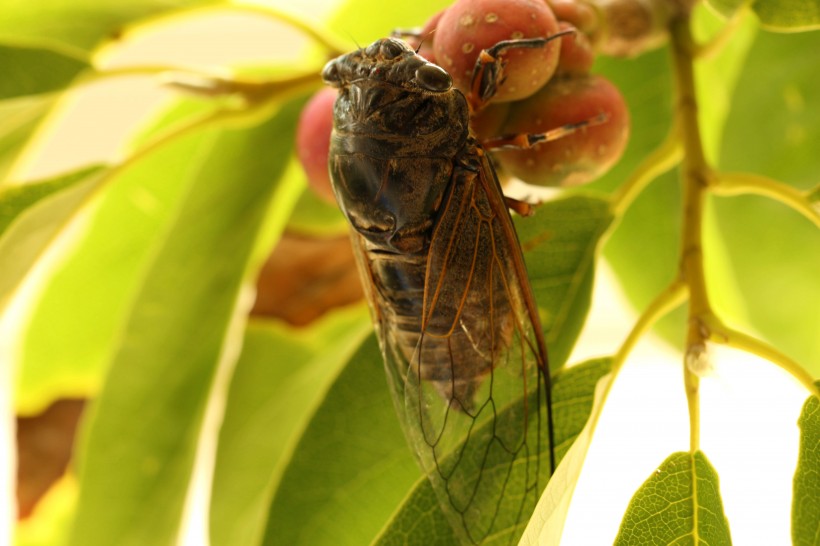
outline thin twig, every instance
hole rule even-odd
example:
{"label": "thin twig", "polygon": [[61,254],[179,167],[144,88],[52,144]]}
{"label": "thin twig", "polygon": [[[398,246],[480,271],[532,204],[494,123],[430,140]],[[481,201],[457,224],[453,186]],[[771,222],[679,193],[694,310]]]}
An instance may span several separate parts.
{"label": "thin twig", "polygon": [[708,333],[708,339],[713,342],[728,346],[755,355],[776,365],[797,379],[807,390],[815,395],[820,397],[820,389],[812,375],[795,361],[775,348],[758,339],[731,328],[722,323],[714,314],[702,318],[702,323]]}
{"label": "thin twig", "polygon": [[623,184],[611,196],[611,207],[613,214],[616,218],[621,217],[640,193],[655,179],[675,166],[680,162],[683,150],[678,132],[673,127],[661,145],[646,157]]}
{"label": "thin twig", "polygon": [[705,156],[699,126],[696,87],[694,78],[693,53],[697,50],[691,35],[690,20],[687,15],[673,20],[670,27],[670,38],[674,73],[676,80],[676,115],[684,150],[684,155],[681,172],[684,193],[683,200],[683,219],[680,261],[680,273],[689,290],[688,327],[684,355],[685,363],[683,367],[684,381],[690,419],[690,451],[694,454],[699,448],[700,425],[699,379],[694,370],[686,364],[703,352],[705,344],[704,335],[699,323],[700,317],[711,313],[703,262],[702,232],[705,198],[711,171]]}
{"label": "thin twig", "polygon": [[712,193],[719,196],[733,196],[747,194],[754,194],[769,197],[788,206],[808,219],[816,226],[820,228],[820,211],[810,203],[805,193],[795,188],[770,178],[758,174],[735,172],[716,172],[709,186]]}
{"label": "thin twig", "polygon": [[649,304],[640,316],[613,358],[612,370],[613,378],[617,375],[626,359],[640,338],[661,318],[679,306],[687,299],[688,291],[686,284],[682,280],[677,279],[657,295],[655,299]]}

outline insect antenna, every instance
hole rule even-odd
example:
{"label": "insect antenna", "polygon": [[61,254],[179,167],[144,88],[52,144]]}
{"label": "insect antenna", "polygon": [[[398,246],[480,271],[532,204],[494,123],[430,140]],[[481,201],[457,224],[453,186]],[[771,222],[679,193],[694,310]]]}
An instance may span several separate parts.
{"label": "insect antenna", "polygon": [[430,32],[423,36],[419,35],[420,41],[418,45],[415,50],[416,55],[420,50],[426,39],[432,35],[436,30],[437,29],[432,29]]}
{"label": "insect antenna", "polygon": [[362,49],[362,47],[352,34],[348,33],[350,32],[345,32],[345,33],[350,41],[352,41],[355,45],[357,50],[358,49]]}

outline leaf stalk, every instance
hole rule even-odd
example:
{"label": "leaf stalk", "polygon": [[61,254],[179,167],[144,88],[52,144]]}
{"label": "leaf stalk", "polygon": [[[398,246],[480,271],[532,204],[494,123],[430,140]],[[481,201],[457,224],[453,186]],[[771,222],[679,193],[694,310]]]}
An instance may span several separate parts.
{"label": "leaf stalk", "polygon": [[674,127],[659,147],[649,154],[632,173],[629,178],[611,195],[611,208],[615,218],[621,218],[638,195],[656,178],[679,164],[683,155],[683,150],[678,132]]}
{"label": "leaf stalk", "polygon": [[820,228],[820,210],[812,205],[805,193],[791,186],[758,174],[737,172],[721,172],[715,174],[711,186],[712,194],[720,196],[733,196],[747,194],[755,194],[771,198],[791,208],[812,222],[816,227]]}
{"label": "leaf stalk", "polygon": [[684,381],[690,418],[690,451],[694,453],[699,450],[700,425],[699,378],[691,362],[702,359],[705,352],[707,337],[701,322],[702,317],[713,315],[709,299],[703,264],[703,222],[706,193],[712,179],[711,170],[705,156],[698,119],[698,108],[694,75],[694,56],[698,49],[694,43],[688,15],[681,15],[670,22],[670,38],[673,68],[676,81],[676,124],[679,128],[684,150],[681,172],[684,192],[683,201],[683,218],[681,251],[679,268],[681,277],[689,288],[689,304],[685,356]]}
{"label": "leaf stalk", "polygon": [[710,341],[743,351],[757,356],[775,364],[798,380],[809,392],[816,396],[820,397],[820,386],[811,375],[795,361],[775,348],[749,335],[726,326],[717,316],[711,315],[703,318],[703,325]]}

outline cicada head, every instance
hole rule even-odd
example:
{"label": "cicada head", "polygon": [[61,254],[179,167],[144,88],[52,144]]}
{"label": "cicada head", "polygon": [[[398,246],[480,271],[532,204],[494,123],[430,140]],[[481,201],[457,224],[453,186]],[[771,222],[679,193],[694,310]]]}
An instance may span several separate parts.
{"label": "cicada head", "polygon": [[[467,136],[468,109],[464,96],[453,88],[452,79],[445,70],[420,56],[404,41],[394,38],[384,38],[368,46],[330,61],[323,70],[324,83],[340,89],[334,112],[336,130],[340,133],[365,134],[372,135],[376,141],[382,136],[402,135],[410,139],[422,140],[428,153],[451,155],[461,147]],[[396,150],[401,155],[406,143],[395,145],[384,143],[393,155]]]}
{"label": "cicada head", "polygon": [[422,253],[429,241],[429,231],[450,180],[455,157],[463,150],[469,134],[469,111],[465,97],[452,86],[452,79],[446,71],[420,56],[405,42],[394,38],[386,38],[329,62],[323,72],[324,82],[340,90],[334,108],[334,124],[329,157],[331,177],[338,202],[355,229],[371,241],[389,251],[404,253]]}

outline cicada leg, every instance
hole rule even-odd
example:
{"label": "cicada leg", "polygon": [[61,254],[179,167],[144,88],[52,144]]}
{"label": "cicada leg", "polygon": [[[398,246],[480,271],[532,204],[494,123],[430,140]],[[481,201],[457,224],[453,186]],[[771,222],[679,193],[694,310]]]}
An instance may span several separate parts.
{"label": "cicada leg", "polygon": [[504,40],[499,42],[487,49],[482,50],[477,57],[473,72],[468,100],[473,113],[477,112],[484,108],[496,93],[499,86],[504,82],[504,61],[500,56],[505,50],[520,48],[537,48],[542,47],[551,41],[570,34],[574,34],[575,29],[569,29],[546,37]]}
{"label": "cicada leg", "polygon": [[[561,126],[544,133],[524,133],[505,135],[481,141],[482,148],[489,151],[504,149],[528,149],[540,143],[549,142],[562,138],[582,129],[604,123],[609,119],[607,113],[601,113],[595,117],[575,123]],[[522,216],[530,216],[534,214],[535,208],[533,204],[504,195],[506,207]]]}
{"label": "cicada leg", "polygon": [[506,135],[482,141],[482,146],[487,150],[510,149],[528,149],[538,144],[557,140],[583,129],[605,123],[610,117],[605,113],[601,113],[594,117],[574,123],[563,125],[549,131],[542,133],[525,133]]}
{"label": "cicada leg", "polygon": [[504,194],[504,201],[507,208],[524,217],[532,216],[535,212],[535,206],[531,203],[508,196]]}
{"label": "cicada leg", "polygon": [[[497,43],[493,46],[480,52],[473,71],[470,91],[467,98],[473,116],[485,108],[504,82],[504,62],[500,55],[506,50],[516,48],[533,48],[542,47],[550,41],[574,33],[575,29],[568,29],[547,37],[541,38],[506,40]],[[554,141],[584,129],[606,123],[610,117],[605,113],[601,113],[593,117],[573,123],[563,125],[542,133],[529,133],[507,134],[481,141],[482,148],[489,151],[503,149],[528,149],[539,144]],[[531,209],[511,201],[509,208],[524,216],[531,214]]]}

